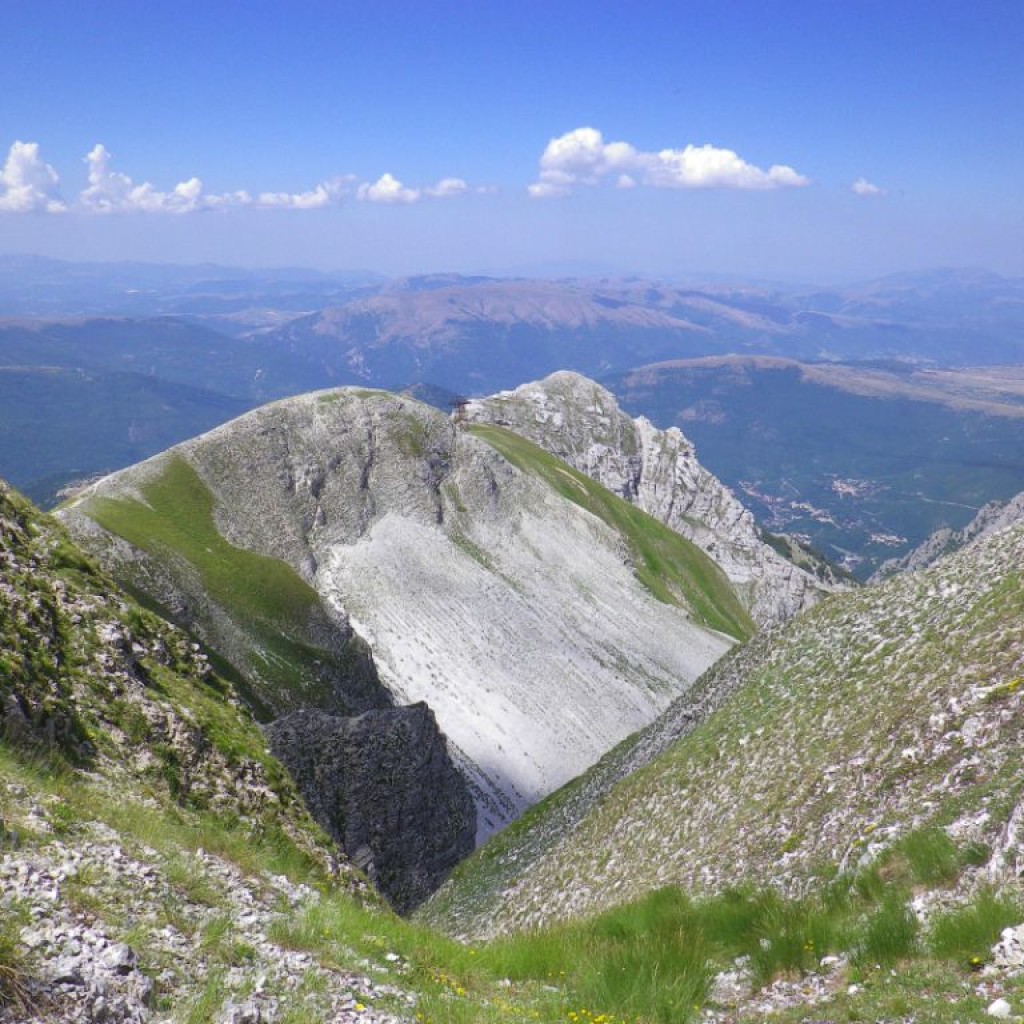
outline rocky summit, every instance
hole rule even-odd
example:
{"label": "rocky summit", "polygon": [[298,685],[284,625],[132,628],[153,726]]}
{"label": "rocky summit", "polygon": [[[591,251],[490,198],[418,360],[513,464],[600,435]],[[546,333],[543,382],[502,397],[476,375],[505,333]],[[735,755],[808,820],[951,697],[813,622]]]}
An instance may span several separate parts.
{"label": "rocky summit", "polygon": [[88,488],[60,513],[74,534],[118,577],[203,639],[269,721],[310,707],[342,717],[423,701],[429,705],[477,805],[479,837],[485,836],[576,775],[631,732],[645,725],[754,625],[725,573],[698,547],[519,435],[489,424],[457,424],[436,409],[384,392],[342,388],[274,403]]}
{"label": "rocky summit", "polygon": [[526,437],[687,538],[711,557],[727,576],[754,620],[761,626],[784,621],[844,584],[820,564],[815,573],[795,564],[766,543],[751,514],[724,485],[699,462],[694,447],[678,429],[658,430],[644,417],[633,419],[621,410],[611,392],[585,377],[563,370],[544,379],[467,404],[466,414],[472,422],[497,424]]}

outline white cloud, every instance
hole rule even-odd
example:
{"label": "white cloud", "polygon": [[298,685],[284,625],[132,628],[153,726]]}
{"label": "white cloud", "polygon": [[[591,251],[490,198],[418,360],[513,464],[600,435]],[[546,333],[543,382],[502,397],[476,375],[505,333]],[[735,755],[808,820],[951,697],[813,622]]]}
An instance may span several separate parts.
{"label": "white cloud", "polygon": [[358,200],[372,202],[394,204],[408,204],[418,202],[422,195],[421,189],[406,187],[392,175],[386,172],[374,184],[364,183],[358,187],[356,195]]}
{"label": "white cloud", "polygon": [[0,212],[24,213],[38,211],[49,213],[64,212],[67,208],[59,193],[59,178],[54,168],[40,158],[38,144],[15,141],[11,146],[4,164],[0,172]]}
{"label": "white cloud", "polygon": [[655,154],[640,154],[645,172],[644,183],[660,187],[687,188],[730,188],[752,190],[806,185],[809,181],[789,166],[774,165],[765,171],[743,160],[732,150],[716,148],[708,144],[698,147],[691,144],[680,150],[665,149]]}
{"label": "white cloud", "polygon": [[324,184],[320,184],[316,188],[302,193],[270,192],[260,193],[256,201],[258,206],[265,207],[303,209],[312,209],[324,207],[331,203],[332,197]]}
{"label": "white cloud", "polygon": [[359,201],[392,204],[409,204],[416,203],[426,198],[449,198],[466,194],[473,191],[480,193],[492,191],[487,187],[480,187],[473,189],[461,178],[449,177],[441,179],[435,185],[423,187],[407,187],[391,174],[386,172],[374,183],[365,182],[359,185],[356,191],[356,197]]}
{"label": "white cloud", "polygon": [[570,191],[569,187],[551,182],[546,182],[542,181],[527,186],[527,192],[533,198],[553,198],[568,195]]}
{"label": "white cloud", "polygon": [[97,143],[85,158],[88,169],[88,186],[79,194],[78,205],[84,210],[97,213],[115,213],[134,212],[179,214],[252,202],[247,193],[239,192],[221,195],[204,195],[202,181],[196,176],[178,184],[170,191],[160,191],[147,181],[137,186],[129,176],[110,168],[111,153],[101,144]]}
{"label": "white cloud", "polygon": [[605,142],[601,133],[594,128],[582,127],[549,141],[540,159],[538,181],[528,187],[528,193],[537,199],[568,195],[577,184],[595,185],[615,175],[619,188],[631,188],[638,184],[659,188],[723,188],[760,190],[808,185],[809,180],[787,165],[774,165],[764,170],[744,160],[734,151],[708,145],[644,152],[625,142]]}
{"label": "white cloud", "polygon": [[487,186],[472,188],[461,178],[447,177],[430,186],[413,188],[404,185],[389,172],[374,181],[356,185],[355,175],[337,176],[301,192],[269,191],[254,194],[244,190],[207,194],[201,180],[194,176],[163,192],[148,181],[138,184],[128,175],[112,167],[112,155],[102,143],[97,143],[85,157],[88,182],[73,204],[66,203],[59,194],[57,172],[40,158],[38,144],[14,142],[0,171],[0,213],[41,211],[53,213],[71,210],[97,214],[138,213],[182,214],[239,207],[311,210],[339,205],[354,188],[356,198],[363,201],[396,204],[411,204],[426,198],[450,198],[474,192],[481,193],[493,191]]}
{"label": "white cloud", "polygon": [[872,183],[863,177],[860,177],[850,185],[850,190],[856,195],[862,197],[871,197],[884,195],[886,190]]}
{"label": "white cloud", "polygon": [[236,207],[250,207],[301,209],[317,209],[341,202],[348,179],[341,177],[320,183],[312,189],[302,192],[264,192],[255,197],[245,190],[222,193],[205,193],[200,179],[194,177],[177,185],[169,192],[160,191],[148,182],[137,186],[128,175],[110,169],[111,155],[102,144],[97,144],[86,157],[89,185],[79,196],[79,207],[87,211],[99,213],[119,213],[134,212],[179,214]]}
{"label": "white cloud", "polygon": [[452,197],[466,193],[470,189],[465,181],[459,178],[449,177],[440,180],[437,184],[424,190],[427,195],[438,198]]}
{"label": "white cloud", "polygon": [[244,190],[238,190],[233,192],[218,194],[203,194],[203,209],[218,209],[228,207],[247,206],[255,204],[250,193]]}
{"label": "white cloud", "polygon": [[273,192],[264,192],[259,195],[255,203],[259,207],[298,209],[317,209],[341,203],[349,185],[352,180],[352,176],[340,176],[327,181],[319,183],[315,188],[301,193]]}

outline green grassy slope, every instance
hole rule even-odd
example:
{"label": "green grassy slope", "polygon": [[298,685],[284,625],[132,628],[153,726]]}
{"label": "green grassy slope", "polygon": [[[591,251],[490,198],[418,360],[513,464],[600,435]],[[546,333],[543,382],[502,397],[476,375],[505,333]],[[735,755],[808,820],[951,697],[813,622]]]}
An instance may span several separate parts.
{"label": "green grassy slope", "polygon": [[[927,572],[857,592],[834,596],[770,636],[759,638],[712,668],[691,692],[670,709],[657,728],[677,728],[682,738],[652,762],[580,805],[581,820],[567,820],[561,808],[575,800],[586,778],[534,809],[518,829],[484,847],[462,866],[452,887],[435,896],[432,920],[472,933],[590,913],[669,883],[712,893],[739,882],[771,883],[790,892],[821,885],[838,871],[858,868],[915,828],[933,825],[988,848],[997,876],[1003,827],[1024,793],[1019,767],[1024,716],[1024,638],[1018,626],[1024,613],[1024,526],[991,537]],[[593,770],[614,776],[616,765],[646,734],[639,734]],[[733,693],[706,717],[700,708],[701,694]]]}
{"label": "green grassy slope", "polygon": [[619,498],[585,475],[571,468],[533,443],[503,428],[486,425],[471,425],[469,432],[487,442],[519,469],[539,477],[563,497],[592,513],[621,535],[629,549],[637,578],[658,600],[692,610],[697,621],[741,640],[753,634],[755,628],[720,569],[698,548],[647,514]]}
{"label": "green grassy slope", "polygon": [[315,591],[286,563],[232,545],[219,534],[214,521],[214,498],[193,467],[181,456],[171,456],[158,474],[141,486],[144,502],[129,498],[94,498],[87,501],[84,511],[103,528],[157,559],[183,560],[198,576],[203,593],[241,627],[252,641],[246,653],[249,663],[235,666],[246,679],[255,673],[262,700],[272,705],[288,704],[292,697],[313,704],[325,702],[330,693],[316,681],[323,679],[325,665],[345,677],[351,672],[347,657],[316,642],[318,637],[327,637],[335,628],[328,620]]}
{"label": "green grassy slope", "polygon": [[[226,682],[213,673],[205,657],[194,649],[187,637],[135,603],[68,538],[62,528],[0,482],[0,554],[4,568],[0,599],[0,705],[5,708],[0,735],[10,752],[22,752],[27,764],[42,756],[41,765],[70,784],[80,781],[73,768],[84,767],[104,775],[128,778],[138,799],[192,824],[225,799],[235,802],[241,844],[248,827],[265,836],[287,837],[326,859],[327,843],[309,819],[283,768],[268,754],[263,737]],[[247,789],[263,785],[276,794],[272,802],[244,809]]]}
{"label": "green grassy slope", "polygon": [[102,525],[144,550],[157,551],[164,547],[183,556],[201,573],[204,587],[213,599],[232,608],[249,620],[285,626],[296,618],[309,614],[318,602],[317,593],[283,562],[232,546],[218,532],[213,519],[214,498],[193,468],[180,456],[170,459],[162,473],[143,487],[144,503],[132,500],[99,498],[89,505],[89,513]]}
{"label": "green grassy slope", "polygon": [[[17,703],[22,721],[0,737],[0,847],[4,870],[27,896],[0,901],[0,1018],[25,1019],[37,998],[57,1020],[72,1016],[63,993],[45,983],[63,946],[37,942],[49,916],[137,951],[141,972],[156,980],[151,1007],[164,1019],[193,1022],[215,1019],[232,1003],[255,998],[272,1020],[318,1024],[352,1013],[396,1024],[528,1024],[680,1024],[711,1005],[712,1020],[763,1021],[757,988],[772,981],[785,998],[772,1018],[790,1024],[809,1018],[842,1021],[926,1019],[941,1024],[979,1018],[995,994],[1020,1005],[1024,979],[999,973],[978,985],[976,970],[1003,927],[1024,917],[1014,899],[981,893],[962,910],[935,913],[926,928],[910,922],[900,907],[911,894],[947,887],[990,854],[978,842],[923,827],[903,833],[875,862],[812,897],[791,900],[759,887],[699,900],[669,888],[594,918],[489,943],[465,945],[395,917],[367,894],[347,865],[330,872],[327,846],[240,702],[181,634],[131,602],[53,523],[0,484],[0,708]],[[989,633],[996,682],[980,691],[991,725],[1018,732],[1019,677],[998,677],[1016,651],[1016,635]],[[714,1006],[712,984],[716,972],[733,968],[736,957],[748,957],[754,993],[735,1007]],[[1022,609],[1006,572],[981,604],[990,626],[997,610],[1014,619]],[[980,763],[977,780],[997,820],[1005,809]],[[974,606],[976,594],[950,594],[951,577],[936,581],[947,605]],[[298,985],[286,965],[297,952],[304,956]],[[581,874],[569,880],[576,893],[595,884]],[[837,967],[818,964],[825,954],[838,956]],[[840,623],[860,608],[843,603]],[[859,830],[865,838],[882,832],[882,825]],[[828,1007],[807,1002],[824,991]]]}

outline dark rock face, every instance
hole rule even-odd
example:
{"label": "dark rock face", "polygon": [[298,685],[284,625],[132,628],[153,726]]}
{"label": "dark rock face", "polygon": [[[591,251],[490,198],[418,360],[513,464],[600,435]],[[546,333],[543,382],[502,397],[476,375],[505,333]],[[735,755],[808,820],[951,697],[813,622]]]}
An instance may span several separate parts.
{"label": "dark rock face", "polygon": [[291,714],[264,727],[273,753],[287,768],[317,822],[331,835],[399,912],[410,912],[442,883],[455,865],[473,849],[476,824],[474,802],[465,781],[452,762],[432,711],[425,703],[405,707],[370,711],[353,718],[343,718],[312,709]]}

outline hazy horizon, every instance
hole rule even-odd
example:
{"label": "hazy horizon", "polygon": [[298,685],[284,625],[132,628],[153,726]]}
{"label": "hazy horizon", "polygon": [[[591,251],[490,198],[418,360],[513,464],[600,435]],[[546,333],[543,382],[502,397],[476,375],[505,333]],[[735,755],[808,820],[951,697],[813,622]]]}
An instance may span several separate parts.
{"label": "hazy horizon", "polygon": [[679,284],[737,285],[790,288],[851,288],[892,277],[925,277],[936,274],[993,274],[1008,281],[1020,280],[1016,275],[1005,275],[984,266],[927,265],[907,267],[876,275],[861,275],[844,278],[770,276],[723,271],[647,271],[581,261],[545,261],[506,267],[473,267],[460,269],[444,266],[421,268],[402,273],[388,273],[372,266],[316,266],[311,264],[240,261],[225,262],[210,260],[191,261],[134,259],[70,259],[23,251],[0,252],[0,261],[31,260],[51,261],[74,266],[159,268],[197,271],[203,269],[239,271],[260,275],[322,275],[326,277],[378,279],[383,282],[424,277],[473,277],[551,281],[646,278]]}

